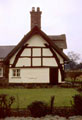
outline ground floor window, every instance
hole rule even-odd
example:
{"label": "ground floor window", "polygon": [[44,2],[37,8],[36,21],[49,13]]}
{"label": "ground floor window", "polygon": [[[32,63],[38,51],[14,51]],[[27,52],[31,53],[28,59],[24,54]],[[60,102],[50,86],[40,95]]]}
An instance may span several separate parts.
{"label": "ground floor window", "polygon": [[13,69],[13,75],[12,73],[13,77],[20,77],[20,69]]}
{"label": "ground floor window", "polygon": [[0,67],[0,77],[3,77],[3,69],[4,68]]}

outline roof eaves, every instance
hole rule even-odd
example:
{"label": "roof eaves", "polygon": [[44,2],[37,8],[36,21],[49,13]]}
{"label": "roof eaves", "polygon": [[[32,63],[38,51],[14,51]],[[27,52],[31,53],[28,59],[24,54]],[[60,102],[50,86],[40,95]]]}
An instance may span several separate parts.
{"label": "roof eaves", "polygon": [[26,41],[28,41],[31,36],[35,34],[39,34],[48,41],[49,44],[61,55],[64,59],[68,60],[68,57],[60,50],[61,49],[56,46],[58,45],[55,45],[51,39],[42,31],[36,26],[30,31],[30,32],[26,34],[16,47],[9,53],[7,57],[6,56],[4,60],[6,61],[11,58],[14,53],[15,55],[16,50],[17,52],[19,48],[23,46]]}

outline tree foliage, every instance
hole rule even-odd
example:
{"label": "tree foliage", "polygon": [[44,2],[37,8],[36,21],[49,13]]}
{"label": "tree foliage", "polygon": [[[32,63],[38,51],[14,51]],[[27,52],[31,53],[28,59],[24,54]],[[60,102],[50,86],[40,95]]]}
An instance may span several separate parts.
{"label": "tree foliage", "polygon": [[82,61],[80,64],[79,60],[80,62],[80,54],[76,53],[72,51],[70,51],[69,53],[68,51],[68,56],[70,60],[71,61],[67,64],[66,64],[65,68],[74,70],[75,69],[82,69]]}
{"label": "tree foliage", "polygon": [[9,97],[8,95],[4,94],[0,94],[0,117],[4,117],[10,113],[11,107],[13,103],[15,100],[16,99],[12,96]]}

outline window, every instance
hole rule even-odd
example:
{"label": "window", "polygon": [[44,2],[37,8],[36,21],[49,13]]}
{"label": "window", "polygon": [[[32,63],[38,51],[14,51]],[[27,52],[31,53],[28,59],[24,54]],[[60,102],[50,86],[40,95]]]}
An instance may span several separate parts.
{"label": "window", "polygon": [[3,68],[0,68],[0,77],[3,77]]}
{"label": "window", "polygon": [[13,69],[13,77],[20,77],[20,69]]}

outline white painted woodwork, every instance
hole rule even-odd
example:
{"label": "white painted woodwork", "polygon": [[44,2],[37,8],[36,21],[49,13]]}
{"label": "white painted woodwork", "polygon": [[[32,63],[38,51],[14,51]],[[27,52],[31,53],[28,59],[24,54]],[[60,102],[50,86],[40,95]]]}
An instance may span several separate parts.
{"label": "white painted woodwork", "polygon": [[64,63],[64,59],[55,51],[54,51],[59,59],[61,65],[62,64]]}
{"label": "white painted woodwork", "polygon": [[58,71],[58,83],[59,83],[63,82],[61,80],[61,73],[59,68]]}
{"label": "white painted woodwork", "polygon": [[56,61],[55,58],[43,58],[43,66],[58,66]]}
{"label": "white painted woodwork", "polygon": [[35,35],[33,36],[25,43],[29,45],[27,46],[34,46],[41,47],[45,47],[45,45],[43,45],[48,43],[39,35]]}
{"label": "white painted woodwork", "polygon": [[33,66],[41,66],[41,58],[34,58],[32,59],[33,63]]}
{"label": "white painted woodwork", "polygon": [[19,58],[17,62],[16,67],[20,67],[27,66],[31,66],[31,58]]}
{"label": "white painted woodwork", "polygon": [[25,48],[22,53],[21,56],[31,56],[31,48]]}
{"label": "white painted woodwork", "polygon": [[49,48],[43,48],[43,52],[42,50],[43,54],[43,56],[53,56],[53,55]]}
{"label": "white painted woodwork", "polygon": [[9,70],[9,83],[49,83],[49,68],[21,68],[20,73],[20,77],[12,77],[12,69]]}
{"label": "white painted woodwork", "polygon": [[13,64],[14,61],[17,53],[16,54],[12,56],[10,60],[10,64]]}
{"label": "white painted woodwork", "polygon": [[41,56],[41,48],[33,48],[33,56]]}
{"label": "white painted woodwork", "polygon": [[0,77],[3,77],[3,67],[0,67]]}
{"label": "white painted woodwork", "polygon": [[16,56],[20,49],[11,57],[10,62],[10,64],[13,64],[14,60],[15,60]]}

